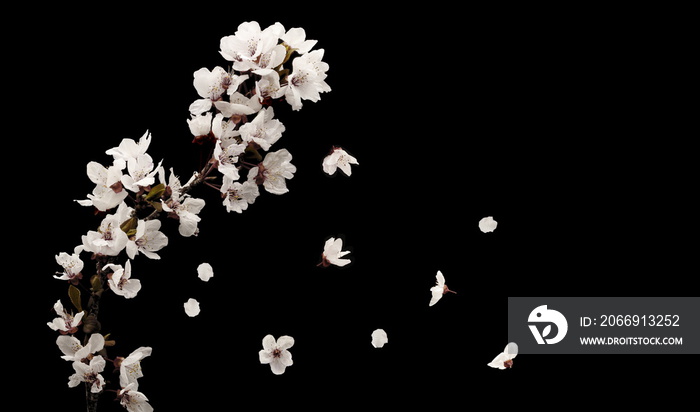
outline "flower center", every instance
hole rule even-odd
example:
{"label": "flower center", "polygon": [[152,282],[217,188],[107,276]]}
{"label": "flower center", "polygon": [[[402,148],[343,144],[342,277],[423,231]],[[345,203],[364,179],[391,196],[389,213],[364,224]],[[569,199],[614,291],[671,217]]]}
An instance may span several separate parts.
{"label": "flower center", "polygon": [[232,189],[231,189],[229,190],[228,191],[228,198],[232,201],[237,201],[241,199],[242,197],[236,190]]}
{"label": "flower center", "polygon": [[279,358],[281,355],[281,350],[277,349],[274,349],[272,353],[272,356],[275,358]]}
{"label": "flower center", "polygon": [[98,373],[96,372],[91,371],[89,372],[84,373],[83,377],[85,382],[89,384],[97,385],[98,388],[101,387],[101,383],[98,378]]}
{"label": "flower center", "polygon": [[290,83],[295,87],[300,87],[304,85],[307,82],[308,74],[309,73],[303,72],[295,75],[291,77]]}

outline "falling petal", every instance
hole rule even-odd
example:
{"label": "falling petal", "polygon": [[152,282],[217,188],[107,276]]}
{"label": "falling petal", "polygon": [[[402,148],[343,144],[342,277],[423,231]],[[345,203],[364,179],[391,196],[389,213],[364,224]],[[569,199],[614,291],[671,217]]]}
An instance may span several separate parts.
{"label": "falling petal", "polygon": [[212,266],[208,263],[202,263],[197,267],[198,276],[202,281],[208,282],[210,278],[214,277]]}
{"label": "falling petal", "polygon": [[492,216],[482,218],[479,222],[479,226],[480,230],[484,233],[492,232],[496,229],[497,225],[497,223],[493,218]]}
{"label": "falling petal", "polygon": [[387,342],[388,344],[388,338],[386,332],[382,329],[377,329],[372,332],[372,344],[375,348],[379,348],[383,347]]}
{"label": "falling petal", "polygon": [[200,307],[199,303],[196,299],[190,298],[185,304],[184,302],[184,307],[185,311],[188,316],[193,317],[197,316],[200,312]]}

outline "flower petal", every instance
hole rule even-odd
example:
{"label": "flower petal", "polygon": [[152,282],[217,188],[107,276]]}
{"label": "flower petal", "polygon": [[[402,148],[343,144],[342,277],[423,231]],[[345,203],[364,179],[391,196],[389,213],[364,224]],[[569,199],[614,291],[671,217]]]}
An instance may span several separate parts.
{"label": "flower petal", "polygon": [[76,337],[66,335],[62,335],[57,338],[56,342],[61,352],[66,356],[62,356],[63,359],[70,360],[76,352],[82,348],[80,341]]}
{"label": "flower petal", "polygon": [[482,232],[485,233],[493,232],[496,228],[497,227],[497,223],[493,218],[492,216],[482,218],[479,222],[479,227]]}
{"label": "flower petal", "polygon": [[283,350],[280,354],[279,358],[278,358],[281,363],[286,367],[286,366],[290,366],[293,364],[291,352],[287,351],[288,350]]}
{"label": "flower petal", "polygon": [[277,345],[276,341],[273,335],[269,334],[264,337],[262,341],[263,349],[267,351],[272,351],[276,349]]}
{"label": "flower petal", "polygon": [[185,304],[184,302],[184,307],[185,311],[188,316],[193,317],[197,316],[200,312],[200,307],[199,303],[196,299],[192,298],[190,298]]}
{"label": "flower petal", "polygon": [[388,338],[386,332],[382,329],[377,329],[372,332],[372,345],[376,348],[380,348],[384,346],[384,344],[388,343]]}
{"label": "flower petal", "polygon": [[261,364],[267,364],[271,362],[273,358],[272,353],[264,349],[259,351],[259,359]]}
{"label": "flower petal", "polygon": [[289,336],[285,335],[280,337],[277,341],[277,348],[281,350],[283,350],[291,348],[294,344],[294,339]]}
{"label": "flower petal", "polygon": [[284,373],[286,367],[280,360],[280,358],[274,358],[270,363],[271,368],[272,372],[276,375],[280,375]]}
{"label": "flower petal", "polygon": [[214,276],[212,266],[208,263],[202,263],[197,267],[198,277],[203,281],[207,282],[211,279],[210,278]]}
{"label": "flower petal", "polygon": [[494,358],[492,362],[488,363],[488,366],[495,368],[501,369],[502,370],[507,368],[504,366],[504,362],[508,360],[507,354],[501,353]]}
{"label": "flower petal", "polygon": [[444,291],[443,287],[435,286],[430,289],[432,295],[431,299],[428,306],[432,306],[440,300],[444,293]]}

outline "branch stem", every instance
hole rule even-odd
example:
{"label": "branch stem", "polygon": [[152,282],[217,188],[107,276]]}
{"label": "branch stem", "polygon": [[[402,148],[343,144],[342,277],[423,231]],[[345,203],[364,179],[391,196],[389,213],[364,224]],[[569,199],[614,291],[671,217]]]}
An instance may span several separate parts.
{"label": "branch stem", "polygon": [[87,412],[97,412],[97,409],[100,396],[102,392],[96,393],[92,392],[89,384],[85,383],[86,396]]}

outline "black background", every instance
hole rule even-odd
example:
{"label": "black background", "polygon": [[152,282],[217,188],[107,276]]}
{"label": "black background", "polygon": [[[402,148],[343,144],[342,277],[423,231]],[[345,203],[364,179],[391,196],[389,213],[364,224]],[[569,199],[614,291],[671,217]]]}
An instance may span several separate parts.
{"label": "black background", "polygon": [[[97,226],[101,218],[73,202],[93,190],[84,168],[89,161],[112,162],[104,151],[149,130],[154,136],[148,153],[184,179],[199,166],[199,153],[187,128],[188,105],[198,97],[191,83],[194,70],[228,65],[218,52],[220,38],[234,33],[239,23],[256,19],[263,28],[279,21],[287,28],[300,27],[325,50],[331,92],[295,113],[283,104],[274,110],[287,129],[273,149],[288,148],[298,170],[283,196],[264,193],[242,215],[226,212],[217,193],[202,186],[191,194],[206,200],[198,238],[181,238],[174,221],[163,222],[170,241],[157,262],[138,255],[131,268],[144,287],[133,301],[107,294],[101,307],[102,329],[118,342],[109,354],[123,357],[140,346],[153,346],[153,355],[144,361],[140,387],[157,410],[212,410],[249,404],[264,410],[289,406],[406,405],[425,400],[434,406],[469,406],[485,399],[497,407],[523,404],[547,405],[557,391],[575,403],[598,400],[600,392],[612,390],[626,406],[641,389],[659,391],[648,400],[667,400],[670,393],[683,397],[683,373],[697,357],[653,356],[518,356],[512,370],[502,371],[485,366],[507,343],[506,296],[671,296],[688,294],[696,218],[689,133],[676,127],[682,117],[683,67],[664,27],[674,15],[640,16],[636,10],[560,10],[447,8],[375,10],[357,5],[306,9],[200,4],[181,11],[43,9],[42,18],[24,26],[38,41],[18,44],[29,57],[9,66],[24,75],[11,82],[29,102],[21,107],[31,115],[16,142],[30,148],[31,170],[37,172],[30,219],[40,240],[32,249],[29,304],[22,308],[22,330],[30,330],[38,350],[21,358],[29,364],[30,403],[45,399],[54,410],[80,410],[84,391],[65,386],[73,368],[59,357],[55,333],[43,325],[54,317],[51,307],[59,297],[67,307],[66,285],[50,277],[58,268],[53,257],[80,244],[80,236]],[[265,334],[294,336],[293,365],[278,377],[257,360]],[[323,174],[320,162],[333,145],[343,146],[360,161],[352,176]],[[326,238],[341,237],[353,263],[346,267],[317,268]],[[438,269],[457,293],[427,307]],[[370,333],[378,327],[388,332],[389,342],[382,350],[370,346]],[[181,305],[192,296],[201,302],[202,313],[193,319],[186,316]],[[216,275],[207,284],[197,279],[196,267],[209,261]],[[480,233],[477,223],[487,215],[499,221],[494,233]],[[122,410],[107,393],[102,410]]]}

